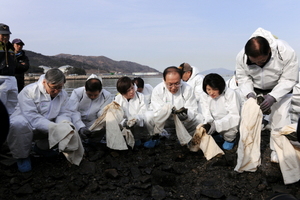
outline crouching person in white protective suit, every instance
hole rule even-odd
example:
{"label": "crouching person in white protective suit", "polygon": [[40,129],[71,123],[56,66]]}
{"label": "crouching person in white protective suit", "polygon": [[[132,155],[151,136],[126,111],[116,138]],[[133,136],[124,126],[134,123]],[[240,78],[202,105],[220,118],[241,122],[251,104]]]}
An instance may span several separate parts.
{"label": "crouching person in white protective suit", "polygon": [[[200,74],[199,69],[187,63],[182,63],[178,68],[182,70],[182,80],[187,83],[193,88],[193,92],[195,96],[196,100],[198,104],[198,112],[200,112],[201,114],[200,97],[201,93],[203,93],[202,87],[204,75]],[[202,120],[204,119],[200,119],[198,120]]]}
{"label": "crouching person in white protective suit", "polygon": [[145,84],[143,79],[139,77],[135,78],[133,80],[137,87],[137,91],[143,94],[144,95],[145,103],[148,110],[150,105],[151,100],[151,96],[153,89],[153,87],[149,84]]}
{"label": "crouching person in white protective suit", "polygon": [[56,155],[58,153],[51,149],[53,147],[58,145],[58,149],[63,152],[67,159],[72,163],[78,165],[80,164],[84,152],[81,142],[80,137],[71,123],[70,112],[67,105],[68,99],[68,95],[66,91],[62,89],[66,80],[64,74],[58,69],[49,69],[45,75],[42,75],[38,81],[27,86],[18,94],[18,105],[10,120],[10,130],[7,138],[7,142],[13,157],[17,159],[17,163],[19,171],[26,172],[31,170],[31,162],[29,157],[32,145],[32,141],[35,141],[34,151],[39,154],[46,156],[44,157]]}
{"label": "crouching person in white protective suit", "polygon": [[[293,87],[298,83],[299,68],[298,63],[298,59],[295,52],[285,41],[278,39],[272,35],[272,33],[259,27],[251,36],[242,50],[238,54],[236,60],[236,77],[238,81],[240,90],[245,98],[257,98],[259,94],[262,94],[264,99],[260,106],[263,114],[269,114],[269,123],[271,127],[270,147],[272,151],[271,156],[271,162],[278,162],[278,158],[274,146],[273,136],[277,135],[277,129],[279,129],[286,125],[291,124],[291,120],[289,111],[291,103],[292,91]],[[267,110],[271,110],[270,114]]]}
{"label": "crouching person in white protective suit", "polygon": [[[197,116],[198,115],[197,110],[198,108],[196,99],[193,93],[193,88],[189,85],[181,80],[182,78],[182,70],[174,66],[172,66],[165,69],[163,73],[163,82],[157,85],[153,90],[151,100],[150,109],[152,109],[154,115],[151,122],[152,124],[152,130],[148,131],[153,135],[153,139],[143,145],[150,148],[155,146],[155,143],[152,141],[157,141],[157,137],[163,132],[165,128],[175,128],[178,139],[181,145],[185,145],[189,143],[195,131],[198,124],[202,123]],[[202,117],[201,113],[198,114]]]}
{"label": "crouching person in white protective suit", "polygon": [[147,110],[144,99],[144,94],[137,92],[133,82],[129,77],[124,76],[120,78],[117,82],[117,89],[119,93],[115,98],[113,102],[104,108],[102,116],[99,117],[91,127],[90,130],[100,130],[106,125],[106,141],[107,147],[117,150],[127,150],[129,145],[132,149],[133,147],[141,145],[139,144],[149,136],[147,126],[148,121],[146,118],[146,114]]}
{"label": "crouching person in white protective suit", "polygon": [[226,150],[230,150],[234,147],[236,135],[238,131],[238,127],[240,122],[240,104],[239,98],[235,91],[230,88],[226,88],[226,84],[223,78],[218,74],[213,73],[206,75],[203,81],[203,90],[204,92],[201,96],[201,106],[203,111],[203,115],[205,119],[204,123],[210,125],[208,135],[211,135],[222,148]]}
{"label": "crouching person in white protective suit", "polygon": [[98,76],[94,74],[90,75],[85,83],[85,86],[74,89],[70,97],[69,102],[70,109],[72,112],[72,122],[75,126],[79,133],[81,139],[85,139],[93,137],[101,137],[102,134],[91,132],[89,129],[96,119],[101,116],[104,107],[112,102],[113,98],[112,94],[106,90],[102,88],[102,82]]}
{"label": "crouching person in white protective suit", "polygon": [[[117,89],[120,94],[116,96],[114,101],[118,103],[122,108],[124,112],[123,118],[120,124],[127,133],[126,133],[125,137],[130,147],[133,143],[137,146],[141,145],[142,142],[150,136],[148,130],[149,126],[149,118],[147,118],[148,114],[146,103],[144,96],[142,93],[136,91],[136,89],[134,86],[134,82],[128,77],[121,77],[117,82]],[[134,138],[130,140],[131,131]]]}

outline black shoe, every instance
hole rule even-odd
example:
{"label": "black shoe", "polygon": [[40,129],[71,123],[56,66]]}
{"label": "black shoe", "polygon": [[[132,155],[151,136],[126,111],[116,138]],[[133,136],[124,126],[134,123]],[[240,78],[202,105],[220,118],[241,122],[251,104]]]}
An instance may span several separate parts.
{"label": "black shoe", "polygon": [[43,150],[38,147],[37,146],[36,144],[34,147],[34,152],[38,154],[43,156],[44,157],[54,157],[59,155],[59,152],[56,151],[52,149]]}

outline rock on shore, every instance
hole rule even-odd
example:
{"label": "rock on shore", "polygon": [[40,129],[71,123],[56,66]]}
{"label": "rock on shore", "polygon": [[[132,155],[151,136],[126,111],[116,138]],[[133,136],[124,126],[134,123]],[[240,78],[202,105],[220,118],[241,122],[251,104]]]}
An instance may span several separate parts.
{"label": "rock on shore", "polygon": [[62,155],[50,159],[31,155],[33,171],[26,173],[19,173],[15,164],[10,164],[6,156],[10,157],[6,146],[2,148],[0,160],[0,185],[0,199],[39,199],[43,200],[62,199],[101,199],[105,200],[118,199],[170,200],[175,199],[225,199],[229,200],[246,199],[260,200],[264,199],[277,192],[288,193],[300,198],[299,183],[284,185],[278,164],[270,163],[269,132],[263,131],[261,149],[262,155],[262,164],[256,172],[252,173],[247,172],[239,174],[233,171],[236,164],[236,147],[230,151],[226,151],[224,156],[214,158],[207,161],[201,152],[190,152],[186,146],[180,146],[174,134],[169,139],[163,138],[158,146],[153,149],[148,149],[141,147],[126,151],[117,151],[106,148],[105,144],[99,143],[93,147],[88,147],[84,158],[80,166],[71,165]]}

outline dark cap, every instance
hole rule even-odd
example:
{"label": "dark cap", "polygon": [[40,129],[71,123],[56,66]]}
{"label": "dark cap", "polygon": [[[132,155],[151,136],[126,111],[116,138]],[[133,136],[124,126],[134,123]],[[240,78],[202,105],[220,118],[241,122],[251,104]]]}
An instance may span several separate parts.
{"label": "dark cap", "polygon": [[0,34],[11,34],[10,30],[8,25],[1,23],[0,24]]}
{"label": "dark cap", "polygon": [[17,38],[13,40],[12,43],[13,44],[19,44],[24,46],[25,45],[21,39]]}
{"label": "dark cap", "polygon": [[182,63],[178,68],[182,70],[183,72],[192,71],[192,67],[187,63]]}

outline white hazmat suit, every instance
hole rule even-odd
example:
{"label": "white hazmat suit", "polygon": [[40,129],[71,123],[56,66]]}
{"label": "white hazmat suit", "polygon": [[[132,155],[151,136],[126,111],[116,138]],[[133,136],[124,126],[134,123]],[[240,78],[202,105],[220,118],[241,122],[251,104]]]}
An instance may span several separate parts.
{"label": "white hazmat suit", "polygon": [[10,116],[14,111],[18,101],[17,97],[18,93],[17,82],[15,77],[13,76],[8,76],[0,75],[0,98],[4,105],[5,105],[7,110]]}
{"label": "white hazmat suit", "polygon": [[268,94],[275,98],[276,101],[271,108],[272,112],[271,112],[269,121],[272,131],[275,129],[280,128],[291,123],[289,114],[289,110],[291,101],[291,92],[295,84],[298,84],[298,60],[295,51],[284,41],[275,38],[270,32],[259,27],[252,35],[251,38],[257,36],[261,36],[268,40],[271,50],[271,59],[262,67],[258,66],[255,64],[247,64],[248,59],[246,54],[244,53],[244,49],[237,54],[236,63],[236,76],[239,83],[239,87],[243,94],[242,94],[245,98],[249,93],[254,92],[255,88],[266,91],[270,91]]}
{"label": "white hazmat suit", "polygon": [[127,119],[128,121],[133,120],[136,122],[136,127],[135,125],[132,131],[135,138],[136,139],[140,139],[147,136],[148,132],[147,125],[148,127],[148,119],[146,118],[147,108],[145,104],[144,96],[142,93],[136,92],[133,98],[129,100],[126,99],[123,95],[119,94],[116,96],[114,101],[118,103],[120,105],[124,112],[123,120],[121,124]]}
{"label": "white hazmat suit", "polygon": [[197,102],[201,101],[200,100],[200,96],[203,91],[202,87],[203,83],[204,76],[199,72],[198,68],[197,68],[193,66],[191,66],[192,68],[192,73],[190,77],[187,82],[193,89],[195,97],[196,97]]}
{"label": "white hazmat suit", "polygon": [[[102,89],[99,95],[96,99],[91,99],[87,96],[86,92],[85,87],[81,87],[73,90],[69,100],[70,110],[72,110],[73,111],[72,116],[72,121],[78,131],[80,128],[85,127],[89,128],[99,116],[101,116],[103,108],[107,105],[112,102],[113,98],[113,97],[110,92],[104,89]],[[99,78],[91,75],[87,80],[91,78],[97,78],[101,81]]]}
{"label": "white hazmat suit", "polygon": [[238,81],[239,87],[243,94],[244,99],[250,92],[254,93],[259,90],[263,93],[270,95],[277,101],[270,107],[271,113],[269,116],[269,123],[271,127],[270,142],[270,147],[273,151],[271,155],[271,161],[278,162],[274,146],[274,140],[279,134],[278,130],[287,125],[291,124],[291,119],[289,111],[291,103],[292,91],[293,87],[298,83],[299,70],[298,59],[295,52],[285,41],[278,39],[268,31],[261,28],[258,28],[251,36],[250,38],[260,36],[266,39],[269,43],[271,50],[271,55],[268,61],[261,67],[251,62],[246,54],[245,55],[244,49],[239,52],[236,59],[236,77]]}
{"label": "white hazmat suit", "polygon": [[51,97],[46,91],[43,84],[44,76],[46,75],[42,75],[38,81],[27,86],[19,93],[18,98],[18,104],[15,112],[11,115],[10,122],[10,130],[9,134],[7,138],[8,145],[11,151],[13,157],[17,159],[23,158],[27,158],[30,154],[34,132],[42,135],[47,138],[49,127],[52,124],[64,121],[65,120],[70,122],[70,112],[67,105],[68,100],[68,96],[67,92],[63,89],[53,100]]}
{"label": "white hazmat suit", "polygon": [[[197,114],[201,114],[197,112],[198,108],[196,99],[193,92],[193,88],[188,84],[182,81],[179,89],[176,94],[172,94],[168,89],[164,81],[157,85],[153,90],[151,100],[150,108],[153,112],[154,116],[153,120],[155,125],[155,119],[158,115],[162,114],[161,111],[168,105],[171,109],[174,105],[177,110],[183,107],[188,109],[187,116],[188,114],[188,118],[182,122],[185,127],[190,134],[193,135],[196,128],[198,124],[202,123],[202,121],[198,120]],[[165,127],[174,127],[174,120],[172,114],[165,123]]]}
{"label": "white hazmat suit", "polygon": [[214,122],[216,127],[216,131],[223,136],[224,140],[231,142],[236,138],[236,133],[238,132],[238,128],[240,121],[240,103],[239,98],[235,91],[230,88],[226,88],[223,93],[216,98],[212,98],[207,94],[203,92],[200,99],[203,115],[205,119],[204,123]]}
{"label": "white hazmat suit", "polygon": [[149,107],[151,102],[151,96],[153,89],[153,87],[149,84],[144,84],[144,87],[142,93],[144,95],[145,103],[146,106],[148,110]]}
{"label": "white hazmat suit", "polygon": [[299,83],[295,85],[293,89],[293,93],[291,103],[290,113],[291,115],[291,120],[292,124],[295,123],[297,123],[300,116],[300,83]]}

